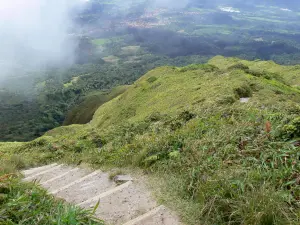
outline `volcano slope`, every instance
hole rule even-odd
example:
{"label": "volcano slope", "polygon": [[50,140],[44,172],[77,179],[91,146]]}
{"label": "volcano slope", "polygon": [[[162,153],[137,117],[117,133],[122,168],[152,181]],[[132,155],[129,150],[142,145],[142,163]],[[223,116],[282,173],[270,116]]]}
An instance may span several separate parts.
{"label": "volcano slope", "polygon": [[152,182],[160,201],[173,210],[177,211],[185,224],[300,224],[300,155],[299,151],[300,123],[300,66],[280,66],[270,61],[244,61],[239,59],[217,56],[204,65],[191,65],[183,68],[169,67],[160,67],[149,72],[128,88],[124,93],[101,106],[96,112],[91,122],[84,125],[74,125],[57,128],[48,132],[42,137],[27,143],[20,143],[12,150],[13,154],[21,155],[28,165],[46,164],[52,162],[59,162],[71,164],[87,163],[95,167],[119,167],[142,168]]}

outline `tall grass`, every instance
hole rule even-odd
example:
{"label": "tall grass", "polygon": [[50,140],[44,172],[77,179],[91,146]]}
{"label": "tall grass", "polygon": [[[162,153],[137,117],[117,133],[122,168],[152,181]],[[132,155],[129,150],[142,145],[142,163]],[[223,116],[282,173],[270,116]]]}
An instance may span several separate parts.
{"label": "tall grass", "polygon": [[1,152],[2,154],[0,158],[0,224],[7,225],[19,224],[30,225],[51,225],[55,224],[60,225],[83,225],[87,224],[94,225],[100,225],[104,223],[93,216],[92,211],[87,211],[69,204],[61,200],[56,199],[52,196],[48,195],[46,191],[38,186],[37,184],[33,184],[21,182],[18,170],[26,167],[26,161],[23,157],[16,155],[10,155],[11,151],[5,151],[4,145]]}

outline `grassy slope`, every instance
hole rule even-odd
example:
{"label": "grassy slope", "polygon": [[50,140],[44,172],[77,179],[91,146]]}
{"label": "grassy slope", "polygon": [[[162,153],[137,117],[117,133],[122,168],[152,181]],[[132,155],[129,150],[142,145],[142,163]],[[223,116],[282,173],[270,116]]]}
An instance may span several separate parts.
{"label": "grassy slope", "polygon": [[68,114],[63,124],[64,125],[79,124],[83,124],[87,123],[91,121],[95,112],[100,106],[116,97],[121,94],[125,92],[127,88],[127,86],[119,86],[108,92],[101,91],[91,93],[83,99],[83,101],[72,109]]}
{"label": "grassy slope", "polygon": [[226,60],[225,61],[223,57],[215,57],[208,62],[214,65],[218,65],[218,67],[222,69],[227,68],[239,62],[244,64],[245,65],[246,65],[251,69],[255,71],[262,71],[280,74],[285,80],[289,85],[296,86],[300,87],[299,65],[293,66],[285,66],[279,65],[275,63],[272,61],[250,61],[242,60],[235,58],[226,58]]}
{"label": "grassy slope", "polygon": [[[123,94],[101,106],[95,114],[91,123],[84,125],[75,125],[54,129],[35,141],[23,144],[13,150],[34,164],[60,160],[65,162],[77,164],[82,161],[97,167],[110,165],[114,167],[137,166],[160,178],[158,182],[161,189],[159,196],[162,202],[179,211],[184,221],[191,224],[299,224],[300,218],[299,201],[300,197],[299,178],[300,180],[299,151],[296,142],[300,135],[300,97],[298,67],[282,67],[270,62],[249,62],[231,58],[215,57],[206,65],[192,65],[184,68],[162,67],[149,72],[134,84]],[[249,103],[245,104],[239,102],[240,97],[250,97]]]}

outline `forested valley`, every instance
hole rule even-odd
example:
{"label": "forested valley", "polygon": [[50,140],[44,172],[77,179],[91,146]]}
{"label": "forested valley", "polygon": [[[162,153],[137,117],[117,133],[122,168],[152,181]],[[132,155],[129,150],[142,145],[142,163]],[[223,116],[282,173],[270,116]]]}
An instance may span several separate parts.
{"label": "forested valley", "polygon": [[[205,2],[198,3],[191,2],[183,8],[169,8],[165,6],[149,6],[149,2],[137,1],[127,5],[117,1],[109,3],[94,0],[89,2],[86,10],[74,16],[74,20],[80,31],[73,32],[69,39],[76,39],[77,44],[75,65],[61,65],[36,71],[19,70],[3,81],[0,87],[0,140],[5,141],[28,141],[40,136],[47,131],[62,124],[67,124],[71,121],[76,122],[72,117],[72,111],[79,104],[88,104],[90,98],[94,98],[93,102],[103,102],[102,97],[108,95],[115,86],[131,84],[140,77],[150,70],[163,65],[182,66],[207,62],[213,56],[220,55],[251,60],[272,60],[279,64],[290,65],[299,63],[300,57],[300,37],[299,26],[297,22],[298,14],[279,7],[267,7],[262,3],[256,5],[248,3],[244,5],[237,1],[226,8],[221,4]],[[85,120],[77,123],[86,122],[91,119],[95,106]]]}

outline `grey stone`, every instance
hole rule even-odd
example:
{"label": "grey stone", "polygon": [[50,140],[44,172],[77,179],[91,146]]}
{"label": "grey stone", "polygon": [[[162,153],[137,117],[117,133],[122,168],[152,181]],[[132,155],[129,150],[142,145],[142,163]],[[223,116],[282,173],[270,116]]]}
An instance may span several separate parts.
{"label": "grey stone", "polygon": [[248,103],[250,99],[251,98],[240,98],[240,102],[243,103]]}

